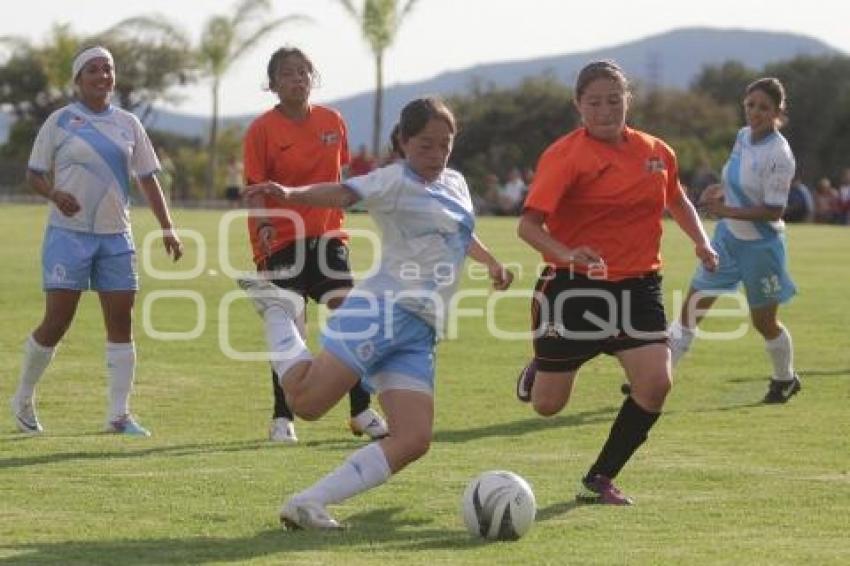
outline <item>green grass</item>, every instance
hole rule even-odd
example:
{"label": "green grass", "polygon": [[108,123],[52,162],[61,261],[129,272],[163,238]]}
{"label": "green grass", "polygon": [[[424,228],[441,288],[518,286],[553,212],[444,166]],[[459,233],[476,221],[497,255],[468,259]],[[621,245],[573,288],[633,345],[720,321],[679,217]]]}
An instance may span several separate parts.
{"label": "green grass", "polygon": [[[544,420],[513,398],[514,378],[531,351],[525,341],[495,341],[478,318],[462,319],[459,338],[439,345],[436,434],[430,454],[384,486],[333,509],[351,528],[345,533],[285,533],[278,527],[276,513],[283,496],[305,487],[363,443],[346,432],[347,401],[318,423],[298,423],[301,444],[291,448],[264,441],[271,400],[267,365],[261,362],[234,362],[220,353],[218,331],[220,297],[235,288],[218,263],[218,211],[176,211],[179,226],[200,231],[209,246],[203,275],[189,282],[143,279],[137,309],[136,337],[140,360],[133,409],[155,435],[146,441],[99,434],[105,408],[104,334],[95,295],[85,295],[74,324],[39,389],[40,417],[48,432],[39,438],[14,435],[5,404],[15,388],[23,339],[43,315],[39,260],[43,207],[0,207],[0,264],[3,268],[0,296],[0,411],[0,564],[195,564],[199,563],[340,564],[850,564],[850,417],[850,350],[847,341],[850,229],[797,225],[790,229],[791,266],[801,294],[781,313],[794,338],[804,391],[785,407],[758,406],[770,367],[755,331],[734,342],[699,342],[681,365],[664,415],[648,441],[620,476],[620,483],[639,503],[630,509],[573,506],[575,482],[594,459],[620,403],[621,372],[612,358],[597,359],[584,368],[571,404],[560,416]],[[489,544],[470,539],[459,520],[459,499],[467,480],[487,469],[511,469],[531,481],[540,507],[536,526],[519,542]],[[197,290],[207,303],[206,330],[193,341],[153,340],[142,331],[142,301],[152,290]],[[524,267],[516,289],[532,287],[537,255],[516,240],[512,219],[482,219],[479,233],[501,258]],[[673,291],[685,288],[695,263],[689,244],[672,224],[665,238],[665,294],[672,304]],[[190,331],[196,321],[195,305],[185,298],[158,301],[150,313],[159,331]],[[247,304],[239,302],[230,307],[230,341],[240,350],[262,349],[261,325]],[[527,300],[519,297],[500,303],[496,322],[505,330],[527,328]],[[238,267],[249,267],[244,228],[238,220],[226,246]],[[136,210],[136,241],[153,225],[148,211]],[[188,241],[184,270],[196,262],[198,246]],[[361,266],[368,259],[357,241],[352,254]],[[351,226],[368,227],[367,217],[354,215]],[[157,248],[154,265],[171,270]],[[712,321],[715,330],[738,321]],[[481,298],[462,306],[482,306]]]}

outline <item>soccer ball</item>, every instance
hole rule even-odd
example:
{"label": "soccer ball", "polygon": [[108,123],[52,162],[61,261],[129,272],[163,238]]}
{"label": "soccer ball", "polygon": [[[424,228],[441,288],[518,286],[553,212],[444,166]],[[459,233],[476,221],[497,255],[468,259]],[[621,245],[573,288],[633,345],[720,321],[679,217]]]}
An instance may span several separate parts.
{"label": "soccer ball", "polygon": [[521,476],[508,471],[489,471],[481,474],[470,482],[464,492],[462,500],[462,513],[464,522],[470,533],[474,536],[492,540],[516,540],[523,536],[532,526],[536,512],[536,501],[530,486]]}

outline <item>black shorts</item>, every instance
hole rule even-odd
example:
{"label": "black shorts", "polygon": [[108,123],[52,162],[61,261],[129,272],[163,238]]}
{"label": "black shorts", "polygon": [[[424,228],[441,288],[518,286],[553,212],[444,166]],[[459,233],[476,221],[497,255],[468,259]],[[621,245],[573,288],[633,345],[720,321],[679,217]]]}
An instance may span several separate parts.
{"label": "black shorts", "polygon": [[299,240],[273,253],[264,264],[258,266],[262,270],[272,272],[273,282],[279,287],[297,292],[318,302],[328,292],[351,288],[353,283],[347,245],[340,238],[329,238],[316,237]]}
{"label": "black shorts", "polygon": [[569,270],[546,267],[538,281],[532,303],[532,317],[535,357],[538,368],[544,371],[574,371],[587,361],[602,353],[612,355],[617,352],[649,344],[667,343],[667,323],[662,301],[661,276],[655,271],[639,277],[617,281],[595,280]]}

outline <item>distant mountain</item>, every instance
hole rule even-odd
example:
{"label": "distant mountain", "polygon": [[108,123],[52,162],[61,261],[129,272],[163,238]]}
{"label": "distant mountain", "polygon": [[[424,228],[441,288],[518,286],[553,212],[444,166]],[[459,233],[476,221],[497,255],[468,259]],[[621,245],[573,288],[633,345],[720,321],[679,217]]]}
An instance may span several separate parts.
{"label": "distant mountain", "polygon": [[[664,87],[686,88],[704,66],[720,64],[729,60],[736,60],[751,68],[760,69],[766,64],[790,59],[800,55],[834,55],[842,52],[817,39],[797,34],[734,29],[684,28],[602,49],[517,61],[484,64],[461,70],[442,73],[429,79],[414,83],[390,85],[385,89],[384,120],[384,139],[394,124],[403,105],[412,98],[428,94],[450,95],[465,93],[475,80],[505,88],[518,85],[524,78],[548,73],[570,85],[582,66],[593,59],[610,58],[619,62],[633,81],[654,83]],[[373,93],[370,91],[328,103],[339,110],[347,120],[352,148],[371,138]],[[208,129],[208,117],[157,110],[148,121],[148,127],[193,137],[204,136]],[[257,114],[225,117],[225,124],[247,125]],[[6,124],[0,121],[0,137]]]}

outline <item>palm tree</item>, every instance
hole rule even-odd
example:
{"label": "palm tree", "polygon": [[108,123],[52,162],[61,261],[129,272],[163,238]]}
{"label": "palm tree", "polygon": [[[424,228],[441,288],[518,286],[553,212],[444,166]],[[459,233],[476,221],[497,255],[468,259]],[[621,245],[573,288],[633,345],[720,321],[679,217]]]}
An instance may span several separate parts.
{"label": "palm tree", "polygon": [[[206,21],[195,53],[199,73],[211,79],[212,113],[208,141],[207,198],[213,198],[215,186],[215,175],[218,159],[217,151],[220,93],[221,82],[234,63],[279,27],[287,23],[310,20],[306,16],[294,15],[268,20],[272,7],[272,0],[240,0],[234,5],[231,14],[213,16]],[[120,23],[117,27],[153,30],[170,35],[176,32],[177,27],[161,17],[150,17],[142,16],[128,19]]]}
{"label": "palm tree", "polygon": [[202,33],[198,53],[202,73],[211,78],[212,114],[209,134],[208,199],[213,195],[215,171],[217,166],[217,141],[220,85],[223,78],[237,60],[253,48],[270,33],[286,23],[308,20],[305,16],[293,15],[266,21],[268,15],[271,10],[271,0],[242,0],[235,5],[232,13],[228,16],[214,16],[207,21]]}
{"label": "palm tree", "polygon": [[362,9],[358,10],[352,0],[338,0],[357,23],[364,38],[373,54],[375,61],[376,80],[374,104],[372,150],[374,155],[378,156],[381,146],[380,139],[382,127],[383,95],[383,63],[385,50],[392,45],[396,38],[399,28],[418,0],[408,0],[404,3],[397,0],[364,0]]}

